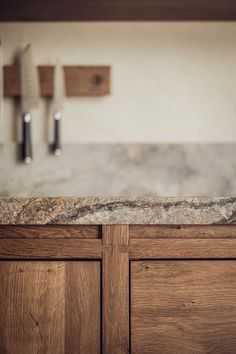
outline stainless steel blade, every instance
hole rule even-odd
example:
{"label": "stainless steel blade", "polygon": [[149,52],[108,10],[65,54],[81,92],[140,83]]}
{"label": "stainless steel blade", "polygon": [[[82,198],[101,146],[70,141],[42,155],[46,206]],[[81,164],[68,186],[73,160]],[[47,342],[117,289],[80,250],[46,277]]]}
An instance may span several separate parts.
{"label": "stainless steel blade", "polygon": [[62,112],[63,108],[65,93],[65,92],[64,71],[62,65],[61,67],[60,61],[57,61],[55,68],[54,77],[54,86],[53,105],[53,113],[58,112]]}
{"label": "stainless steel blade", "polygon": [[20,58],[21,85],[22,104],[22,108],[23,112],[28,112],[38,107],[39,101],[39,80],[37,68],[35,65],[33,55],[32,45],[28,45],[24,50]]}
{"label": "stainless steel blade", "polygon": [[53,83],[54,91],[52,102],[52,107],[51,118],[53,118],[49,120],[49,132],[48,136],[50,144],[52,145],[52,149],[55,155],[59,155],[61,152],[61,148],[60,140],[61,122],[63,111],[64,102],[65,94],[65,87],[64,70],[61,64],[59,59],[55,66],[54,75],[54,79]]}

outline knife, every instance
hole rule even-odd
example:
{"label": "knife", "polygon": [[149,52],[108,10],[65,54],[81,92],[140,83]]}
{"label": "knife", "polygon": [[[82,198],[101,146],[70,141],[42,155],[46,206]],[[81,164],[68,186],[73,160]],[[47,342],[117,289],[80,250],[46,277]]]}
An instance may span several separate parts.
{"label": "knife", "polygon": [[0,144],[3,144],[4,140],[4,131],[3,133],[4,125],[4,114],[3,109],[4,91],[3,82],[4,78],[3,65],[3,50],[1,38],[0,39]]}
{"label": "knife", "polygon": [[55,156],[57,156],[61,155],[62,151],[61,140],[61,122],[63,109],[63,105],[65,93],[65,89],[64,74],[63,67],[61,66],[59,61],[58,60],[55,67],[54,76],[54,86],[53,105],[52,103],[53,109],[53,135],[52,152],[53,152]]}
{"label": "knife", "polygon": [[37,108],[39,101],[39,80],[38,75],[37,68],[34,63],[32,46],[30,43],[24,50],[21,55],[20,60],[21,87],[22,103],[22,159],[26,164],[30,164],[32,161],[32,142],[31,135],[32,113],[33,109]]}

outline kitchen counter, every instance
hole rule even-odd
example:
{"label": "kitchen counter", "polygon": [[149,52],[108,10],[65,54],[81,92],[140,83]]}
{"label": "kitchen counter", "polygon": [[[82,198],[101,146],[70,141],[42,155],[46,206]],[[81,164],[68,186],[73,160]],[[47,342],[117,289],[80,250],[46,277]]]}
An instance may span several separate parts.
{"label": "kitchen counter", "polygon": [[235,353],[236,343],[235,329],[236,321],[236,198],[115,198],[92,198],[0,198],[0,305],[1,321],[13,328],[8,332],[0,325],[0,352],[12,353],[23,347],[25,354],[44,353],[46,347],[50,353],[71,353],[121,353],[172,353],[176,352],[183,353],[211,353],[214,346],[216,353]]}
{"label": "kitchen counter", "polygon": [[67,224],[126,224],[236,224],[236,198],[227,197],[213,198],[202,197],[176,198],[155,197],[141,198],[114,197],[108,198],[101,198],[89,197],[81,198],[77,197],[69,198],[0,198],[0,224],[24,225]]}

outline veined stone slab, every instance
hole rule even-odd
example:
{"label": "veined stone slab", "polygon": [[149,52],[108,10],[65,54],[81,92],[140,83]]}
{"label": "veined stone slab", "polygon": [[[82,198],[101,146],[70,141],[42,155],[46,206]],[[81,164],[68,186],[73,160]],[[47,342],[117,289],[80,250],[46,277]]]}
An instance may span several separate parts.
{"label": "veined stone slab", "polygon": [[99,198],[75,198],[0,198],[0,224],[105,224],[225,224],[236,223],[236,198],[206,198],[202,197],[188,198],[133,198],[121,197]]}

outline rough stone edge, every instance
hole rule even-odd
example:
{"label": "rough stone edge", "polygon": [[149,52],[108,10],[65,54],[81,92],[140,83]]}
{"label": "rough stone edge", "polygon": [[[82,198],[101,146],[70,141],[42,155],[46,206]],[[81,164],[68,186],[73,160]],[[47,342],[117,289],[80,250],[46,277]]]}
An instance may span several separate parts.
{"label": "rough stone edge", "polygon": [[39,198],[0,198],[0,224],[31,225],[62,224],[72,225],[77,224],[232,224],[236,223],[236,197],[220,197],[216,198],[204,197],[189,197],[185,198],[173,197],[151,197],[145,198],[129,197],[109,197],[111,198],[94,197],[46,198],[43,197]]}

